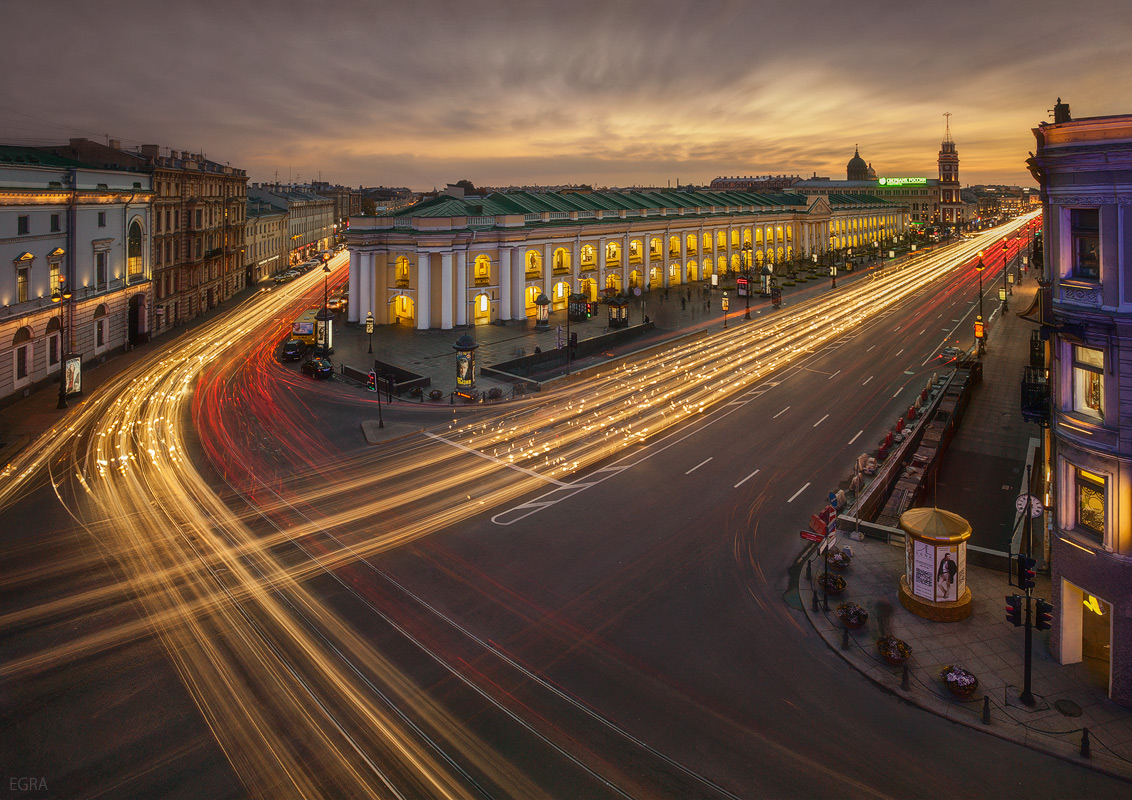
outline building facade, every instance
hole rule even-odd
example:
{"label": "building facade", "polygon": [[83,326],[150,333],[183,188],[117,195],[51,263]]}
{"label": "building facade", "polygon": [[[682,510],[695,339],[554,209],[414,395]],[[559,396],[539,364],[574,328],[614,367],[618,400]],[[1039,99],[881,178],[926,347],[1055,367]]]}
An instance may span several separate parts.
{"label": "building facade", "polygon": [[336,226],[335,221],[336,203],[334,198],[321,196],[301,189],[277,185],[267,185],[253,184],[248,191],[248,199],[271,206],[287,214],[288,259],[290,264],[300,263],[321,251],[334,245]]}
{"label": "building facade", "polygon": [[290,265],[289,248],[290,239],[287,212],[269,204],[249,198],[247,206],[245,241],[245,267],[247,284],[252,285],[286,270]]}
{"label": "building facade", "polygon": [[12,266],[0,272],[0,403],[11,402],[40,385],[60,378],[65,356],[78,356],[83,363],[96,362],[116,350],[147,341],[152,303],[151,264],[151,225],[152,186],[150,175],[92,168],[80,162],[29,148],[0,146],[0,260]]}
{"label": "building facade", "polygon": [[156,335],[186,322],[232,297],[246,285],[244,238],[247,192],[246,171],[208,160],[201,155],[171,149],[163,156],[159,145],[143,145],[136,151],[123,151],[119,141],[111,139],[106,145],[77,137],[65,145],[37,148],[100,167],[149,174],[154,192],[153,213],[152,262],[155,303],[152,310],[151,331]]}
{"label": "building facade", "polygon": [[594,301],[604,294],[645,292],[767,268],[874,241],[888,241],[903,232],[906,222],[902,209],[875,197],[839,195],[811,197],[795,194],[760,194],[704,191],[503,193],[465,199],[462,190],[450,188],[449,193],[384,216],[352,218],[347,235],[351,259],[349,321],[361,321],[371,312],[378,324],[404,324],[427,330],[535,317],[537,297],[545,295],[555,310],[565,309],[569,294],[581,293]]}
{"label": "building facade", "polygon": [[1052,590],[1055,609],[1051,646],[1060,663],[1086,663],[1088,673],[1104,686],[1114,701],[1132,707],[1132,246],[1132,115],[1070,120],[1069,109],[1059,102],[1053,125],[1044,123],[1033,130],[1038,145],[1029,167],[1041,185],[1044,220],[1043,252],[1052,320],[1047,317],[1051,398],[1049,458],[1046,467],[1052,504],[1050,525]]}

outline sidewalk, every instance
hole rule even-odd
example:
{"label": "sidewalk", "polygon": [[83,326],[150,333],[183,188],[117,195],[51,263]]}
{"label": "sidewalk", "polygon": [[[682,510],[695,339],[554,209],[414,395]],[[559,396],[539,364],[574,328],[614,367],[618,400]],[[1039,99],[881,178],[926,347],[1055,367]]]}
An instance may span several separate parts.
{"label": "sidewalk", "polygon": [[[1005,573],[967,563],[966,583],[972,594],[972,614],[961,622],[940,623],[924,620],[902,607],[896,589],[905,569],[904,543],[868,539],[847,542],[854,556],[845,574],[847,590],[829,600],[829,611],[820,610],[822,595],[817,593],[818,609],[814,607],[813,583],[801,569],[798,586],[803,608],[818,634],[852,666],[879,686],[927,710],[966,725],[1125,778],[1132,779],[1132,710],[1114,704],[1081,664],[1059,665],[1048,650],[1048,632],[1033,631],[1031,689],[1037,701],[1032,709],[1018,700],[1023,684],[1024,628],[1016,628],[1005,619],[1005,595],[1013,593]],[[1022,490],[1031,438],[1040,436],[1040,427],[1021,421],[1019,387],[1022,370],[1029,362],[1029,337],[1034,325],[1015,316],[1027,307],[1037,287],[1029,275],[1022,287],[1015,288],[1006,317],[997,312],[991,322],[982,378],[940,470],[936,506],[963,516],[974,528],[971,543],[1000,550],[1008,550],[1016,519],[1014,499]],[[874,645],[882,632],[897,636],[911,646],[907,685],[903,685],[903,669],[883,662]],[[976,675],[980,687],[970,699],[959,700],[938,680],[939,671],[954,663]],[[835,615],[837,604],[850,601],[863,605],[871,616],[863,629],[846,631]],[[1034,597],[1050,597],[1049,578],[1039,574]],[[1088,729],[1091,757],[1081,757],[1083,730]],[[823,568],[816,557],[810,570],[814,580]],[[1035,552],[1040,549],[1040,532],[1035,531]],[[988,702],[989,722],[984,722],[984,702]]]}

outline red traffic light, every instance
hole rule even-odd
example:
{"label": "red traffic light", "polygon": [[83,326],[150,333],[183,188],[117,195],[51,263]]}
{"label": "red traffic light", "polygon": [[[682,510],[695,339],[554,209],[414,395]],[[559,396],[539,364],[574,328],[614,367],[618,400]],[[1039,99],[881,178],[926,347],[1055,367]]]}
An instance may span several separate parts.
{"label": "red traffic light", "polygon": [[1036,562],[1034,558],[1021,554],[1017,555],[1017,587],[1026,590],[1034,588],[1035,584],[1034,579],[1036,574],[1034,569]]}
{"label": "red traffic light", "polygon": [[1036,611],[1035,628],[1038,630],[1047,630],[1051,628],[1053,607],[1052,603],[1039,598],[1036,603]]}
{"label": "red traffic light", "polygon": [[1006,603],[1006,619],[1016,627],[1022,626],[1022,598],[1019,594],[1005,595]]}

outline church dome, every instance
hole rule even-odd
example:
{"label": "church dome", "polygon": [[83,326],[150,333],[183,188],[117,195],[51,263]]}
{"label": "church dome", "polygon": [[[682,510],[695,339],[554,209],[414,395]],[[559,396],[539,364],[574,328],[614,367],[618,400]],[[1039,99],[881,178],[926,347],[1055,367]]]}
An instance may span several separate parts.
{"label": "church dome", "polygon": [[867,180],[868,164],[859,156],[859,150],[856,146],[854,156],[847,164],[846,170],[847,176],[847,180]]}
{"label": "church dome", "polygon": [[876,180],[877,177],[876,172],[869,161],[866,176],[866,180]]}

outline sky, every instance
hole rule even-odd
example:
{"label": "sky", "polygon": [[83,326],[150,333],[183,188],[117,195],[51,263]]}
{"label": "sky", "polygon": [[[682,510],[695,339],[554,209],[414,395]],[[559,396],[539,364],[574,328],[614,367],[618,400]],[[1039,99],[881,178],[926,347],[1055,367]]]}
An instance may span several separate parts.
{"label": "sky", "polygon": [[1132,0],[946,0],[684,0],[481,0],[183,0],[177,3],[125,0],[2,0],[7,38],[0,54],[0,144],[57,144],[76,136],[190,151],[246,170],[251,182],[321,180],[349,186],[405,186],[421,192],[466,178],[478,186],[590,184],[596,187],[704,184],[718,176],[788,174],[842,178],[855,146],[881,176],[934,176],[947,111],[960,158],[960,183],[1034,186],[1023,162],[1035,145],[1031,129],[1046,119],[1059,95],[1077,117],[1132,113]]}

